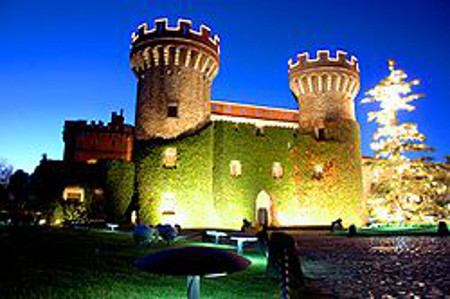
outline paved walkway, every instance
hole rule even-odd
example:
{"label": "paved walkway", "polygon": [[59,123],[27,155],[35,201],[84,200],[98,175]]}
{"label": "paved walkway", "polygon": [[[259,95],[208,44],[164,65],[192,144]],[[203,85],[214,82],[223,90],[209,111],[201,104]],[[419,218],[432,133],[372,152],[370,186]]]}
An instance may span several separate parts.
{"label": "paved walkway", "polygon": [[298,252],[301,257],[303,270],[306,276],[312,279],[316,286],[341,298],[450,298],[450,238],[428,237],[364,237],[356,238],[325,236],[298,235],[293,237],[297,240]]}

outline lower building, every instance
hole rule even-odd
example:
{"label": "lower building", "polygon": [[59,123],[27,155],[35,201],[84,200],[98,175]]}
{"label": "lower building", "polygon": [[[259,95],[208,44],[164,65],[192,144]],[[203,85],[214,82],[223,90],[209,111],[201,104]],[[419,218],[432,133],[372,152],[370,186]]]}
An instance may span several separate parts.
{"label": "lower building", "polygon": [[305,132],[298,128],[298,115],[297,111],[212,101],[211,121],[194,133],[188,133],[173,139],[153,139],[149,141],[137,141],[135,145],[135,157],[141,221],[150,224],[166,223],[179,224],[185,227],[204,227],[239,228],[244,218],[258,225],[281,226],[326,225],[341,217],[346,225],[353,224],[360,225],[366,221],[361,172],[359,140],[359,129],[356,122],[329,123],[325,132]]}
{"label": "lower building", "polygon": [[95,163],[100,160],[111,160],[115,159],[131,161],[133,144],[134,132],[133,126],[124,123],[123,111],[119,115],[113,111],[109,124],[104,125],[101,121],[97,123],[94,121],[88,124],[85,120],[71,121],[65,121],[63,136],[65,145],[64,152],[64,160],[70,162],[82,162]]}

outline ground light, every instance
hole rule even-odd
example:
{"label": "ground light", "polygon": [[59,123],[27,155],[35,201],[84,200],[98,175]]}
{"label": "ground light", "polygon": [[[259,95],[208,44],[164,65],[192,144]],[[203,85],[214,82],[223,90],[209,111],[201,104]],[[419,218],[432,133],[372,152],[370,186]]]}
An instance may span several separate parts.
{"label": "ground light", "polygon": [[198,299],[200,296],[200,277],[216,277],[243,270],[251,264],[251,261],[232,252],[215,248],[199,246],[187,246],[183,247],[179,247],[162,250],[134,262],[138,268],[145,271],[157,274],[163,274],[177,276],[187,276],[187,297],[190,299]]}

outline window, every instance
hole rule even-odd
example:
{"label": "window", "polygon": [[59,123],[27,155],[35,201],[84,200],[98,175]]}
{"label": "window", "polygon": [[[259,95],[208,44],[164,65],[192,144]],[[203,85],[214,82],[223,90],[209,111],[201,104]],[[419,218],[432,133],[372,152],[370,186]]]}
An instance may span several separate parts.
{"label": "window", "polygon": [[171,104],[167,107],[167,117],[178,117],[178,109],[177,105]]}
{"label": "window", "polygon": [[264,136],[264,131],[263,127],[256,127],[255,130],[255,135],[260,137],[263,136]]}
{"label": "window", "polygon": [[176,213],[175,210],[175,194],[171,192],[166,192],[162,194],[162,199],[160,207],[161,216],[161,220],[162,224],[169,224],[173,226],[177,223]]}
{"label": "window", "polygon": [[313,173],[313,179],[320,180],[324,177],[324,168],[322,164],[318,164],[314,166]]}
{"label": "window", "polygon": [[163,215],[174,215],[175,213],[175,195],[171,192],[165,192],[167,193],[163,193],[163,196],[161,206],[161,210]]}
{"label": "window", "polygon": [[230,163],[230,175],[233,177],[237,177],[241,176],[242,172],[242,169],[240,161],[236,160],[231,160]]}
{"label": "window", "polygon": [[176,167],[177,157],[177,149],[175,148],[167,148],[163,153],[163,163],[164,167],[169,168],[174,168]]}
{"label": "window", "polygon": [[317,141],[321,141],[325,140],[325,128],[320,128],[316,127],[315,130],[315,136]]}
{"label": "window", "polygon": [[80,203],[84,201],[84,189],[80,187],[74,186],[69,186],[65,188],[63,192],[63,199],[66,201],[78,203]]}
{"label": "window", "polygon": [[95,190],[94,188],[94,195],[101,196],[104,194],[104,190],[100,188],[96,188]]}
{"label": "window", "polygon": [[272,165],[272,177],[275,179],[279,179],[283,177],[283,170],[282,166],[280,162],[274,162]]}
{"label": "window", "polygon": [[137,216],[138,218],[137,213],[137,211],[135,210],[134,209],[131,213],[131,222],[132,224],[136,224],[137,222]]}

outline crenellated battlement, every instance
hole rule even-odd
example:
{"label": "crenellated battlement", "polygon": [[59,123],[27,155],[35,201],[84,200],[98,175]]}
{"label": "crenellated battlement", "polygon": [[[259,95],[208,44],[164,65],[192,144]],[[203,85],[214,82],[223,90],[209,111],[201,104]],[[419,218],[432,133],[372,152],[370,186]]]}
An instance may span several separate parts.
{"label": "crenellated battlement", "polygon": [[353,99],[359,90],[359,72],[357,60],[353,55],[349,61],[345,52],[341,51],[337,51],[336,57],[330,57],[329,51],[323,50],[317,52],[317,58],[310,59],[308,53],[302,53],[298,55],[298,61],[293,64],[291,59],[289,62],[289,80],[290,88],[298,99],[303,96],[309,94],[314,94],[318,95],[324,93],[337,92],[345,98]]}
{"label": "crenellated battlement", "polygon": [[131,38],[133,47],[137,47],[149,40],[165,38],[177,38],[193,40],[203,44],[219,54],[220,48],[220,41],[218,36],[216,35],[211,36],[211,32],[210,28],[201,23],[199,32],[192,28],[192,24],[191,20],[183,19],[179,19],[177,23],[177,27],[169,27],[167,18],[162,18],[154,20],[154,27],[148,30],[148,24],[144,23],[138,26],[138,31],[133,33]]}
{"label": "crenellated battlement", "polygon": [[330,51],[326,50],[318,50],[315,58],[310,58],[308,52],[301,53],[297,55],[297,59],[295,62],[290,58],[288,62],[289,68],[289,72],[300,70],[313,69],[320,67],[338,67],[347,69],[352,71],[359,72],[359,66],[356,57],[352,56],[348,59],[347,53],[343,51],[338,50],[335,57],[330,56]]}
{"label": "crenellated battlement", "polygon": [[298,59],[295,63],[290,59],[288,63],[289,67],[288,71],[290,88],[299,103],[300,109],[299,120],[303,127],[315,127],[317,123],[322,123],[327,120],[339,120],[346,119],[355,120],[355,111],[353,101],[359,91],[360,85],[359,69],[357,59],[352,56],[349,60],[346,53],[342,51],[337,51],[336,56],[331,58],[329,51],[322,50],[317,52],[316,58],[310,59],[308,53],[302,53],[298,55]]}
{"label": "crenellated battlement", "polygon": [[89,132],[95,134],[104,132],[111,133],[127,133],[132,134],[134,130],[133,125],[126,124],[121,110],[119,116],[116,112],[112,112],[111,116],[111,120],[106,124],[102,121],[97,121],[93,120],[88,123],[86,120],[76,120],[74,121],[70,120],[66,120],[64,125],[65,129],[70,130],[75,130],[79,132]]}
{"label": "crenellated battlement", "polygon": [[185,132],[199,128],[209,121],[211,89],[212,83],[219,70],[219,39],[216,35],[212,35],[208,27],[201,25],[198,31],[192,28],[192,24],[190,20],[179,19],[176,27],[170,27],[167,19],[156,19],[151,30],[147,24],[142,24],[132,36],[130,55],[130,64],[139,81],[136,121],[136,135],[138,139],[165,138],[174,138]]}
{"label": "crenellated battlement", "polygon": [[130,55],[130,62],[133,70],[137,75],[142,71],[156,67],[165,66],[183,66],[202,72],[208,81],[212,81],[215,77],[219,69],[219,38],[215,35],[211,37],[210,29],[202,24],[199,29],[201,30],[197,31],[191,28],[191,21],[182,19],[178,20],[178,27],[169,27],[166,19],[159,19],[154,21],[155,27],[149,30],[148,25],[144,23],[138,27],[138,31],[132,35],[132,47]]}

